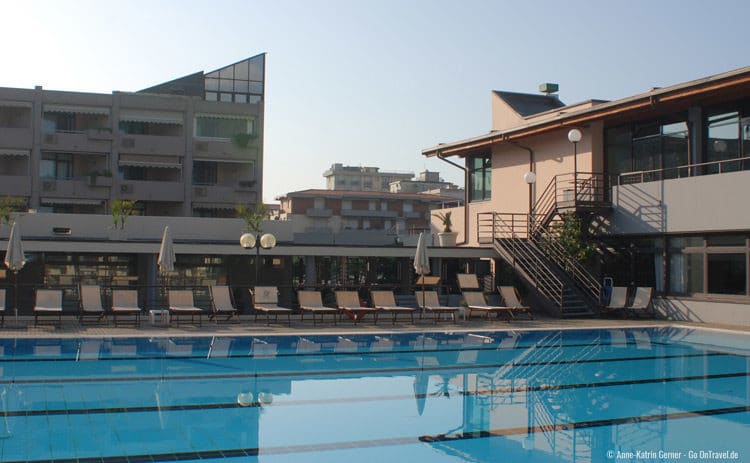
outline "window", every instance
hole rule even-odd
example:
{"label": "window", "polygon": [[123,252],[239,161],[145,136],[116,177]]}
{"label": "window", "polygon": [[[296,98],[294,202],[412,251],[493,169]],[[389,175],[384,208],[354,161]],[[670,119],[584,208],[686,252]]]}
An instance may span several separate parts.
{"label": "window", "polygon": [[195,136],[200,137],[213,138],[230,139],[236,135],[244,134],[248,134],[252,135],[254,131],[254,120],[251,118],[232,119],[219,117],[203,116],[196,117]]}
{"label": "window", "polygon": [[68,154],[52,153],[44,153],[40,163],[40,176],[43,178],[66,179],[72,178],[72,155]]}
{"label": "window", "polygon": [[468,158],[470,178],[470,201],[478,201],[491,199],[491,154],[485,154],[485,155]]}
{"label": "window", "polygon": [[193,166],[193,185],[213,185],[217,184],[217,162],[199,161],[194,161]]}
{"label": "window", "polygon": [[747,279],[748,275],[748,260],[750,252],[746,235],[711,235],[704,237],[685,237],[669,238],[669,286],[670,292],[680,294],[693,294],[748,295]]}
{"label": "window", "polygon": [[643,177],[644,181],[660,180],[664,178],[677,178],[681,173],[677,168],[689,164],[688,137],[687,123],[683,121],[669,123],[651,122],[610,128],[605,131],[605,153],[607,174],[616,175],[630,172],[653,171],[659,172],[646,172]]}

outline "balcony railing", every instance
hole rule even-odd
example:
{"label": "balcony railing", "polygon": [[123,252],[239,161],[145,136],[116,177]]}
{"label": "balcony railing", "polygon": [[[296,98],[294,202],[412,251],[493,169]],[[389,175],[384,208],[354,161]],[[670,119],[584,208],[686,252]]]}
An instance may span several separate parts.
{"label": "balcony railing", "polygon": [[676,179],[697,176],[718,174],[748,170],[750,170],[750,157],[743,157],[709,162],[699,163],[667,168],[624,173],[614,176],[614,185],[625,185],[672,179]]}

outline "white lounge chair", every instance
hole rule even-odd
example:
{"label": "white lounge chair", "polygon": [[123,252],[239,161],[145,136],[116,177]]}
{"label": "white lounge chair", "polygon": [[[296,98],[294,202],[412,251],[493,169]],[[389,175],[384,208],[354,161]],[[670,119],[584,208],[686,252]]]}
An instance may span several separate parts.
{"label": "white lounge chair", "polygon": [[115,326],[118,326],[118,317],[127,316],[134,316],[134,323],[137,327],[140,323],[140,318],[142,311],[138,304],[138,295],[137,290],[112,290],[112,309],[113,319]]}
{"label": "white lounge chair", "polygon": [[627,311],[637,316],[644,312],[647,315],[653,316],[655,315],[652,305],[653,288],[649,287],[637,287],[634,296],[633,301],[629,306],[625,307]]}
{"label": "white lounge chair", "polygon": [[293,311],[288,308],[280,307],[278,304],[278,291],[276,287],[258,286],[251,291],[256,321],[259,313],[265,313],[267,324],[270,324],[270,315],[274,315],[276,321],[278,321],[278,315],[287,315],[289,324],[291,327],[291,315]]}
{"label": "white lounge chair", "polygon": [[316,325],[316,314],[320,314],[321,323],[326,314],[331,315],[335,325],[337,316],[339,313],[338,309],[325,306],[322,301],[322,297],[320,291],[306,290],[298,290],[298,302],[302,311],[301,320],[302,321],[306,312],[311,313],[313,318],[313,324]]}
{"label": "white lounge chair", "polygon": [[463,308],[460,307],[444,306],[440,304],[438,293],[435,291],[415,291],[415,295],[417,300],[418,306],[422,309],[423,313],[428,312],[432,313],[435,324],[439,321],[441,314],[448,314],[455,323],[456,317],[455,313]]}
{"label": "white lounge chair", "polygon": [[512,308],[512,313],[521,312],[527,315],[531,319],[533,319],[533,315],[529,307],[522,304],[514,286],[498,286],[498,290],[503,300],[504,305]]}
{"label": "white lounge chair", "polygon": [[613,286],[609,302],[604,308],[605,312],[625,309],[627,302],[627,287]]}
{"label": "white lounge chair", "polygon": [[501,306],[494,306],[488,305],[482,292],[476,291],[463,291],[462,295],[467,305],[468,313],[469,311],[469,318],[474,311],[486,313],[488,320],[491,313],[504,313],[508,315],[509,319],[513,318],[513,310],[511,307]]}
{"label": "white lounge chair", "polygon": [[373,314],[374,318],[374,323],[377,324],[378,314],[378,310],[371,307],[362,307],[359,300],[359,296],[357,291],[336,291],[335,294],[336,302],[338,309],[352,319],[355,324],[359,322],[363,317],[369,313]]}
{"label": "white lounge chair", "polygon": [[213,319],[217,324],[219,321],[219,317],[227,317],[223,320],[229,322],[233,317],[239,322],[238,312],[232,302],[231,292],[229,287],[225,285],[213,285],[209,287],[211,298],[212,313],[209,317],[209,320]]}
{"label": "white lounge chair", "polygon": [[193,294],[192,290],[169,290],[168,294],[169,298],[169,304],[168,308],[170,313],[171,321],[178,325],[181,317],[186,317],[190,315],[191,323],[195,323],[195,319],[197,318],[199,327],[202,323],[202,318],[204,311],[194,305]]}
{"label": "white lounge chair", "polygon": [[34,315],[34,321],[35,327],[39,322],[39,317],[57,317],[57,326],[61,326],[63,291],[59,290],[40,289],[36,291],[36,296],[35,305],[33,309]]}
{"label": "white lounge chair", "polygon": [[379,290],[371,291],[372,305],[378,310],[384,312],[391,313],[393,317],[393,324],[395,324],[398,314],[406,314],[410,316],[412,324],[414,321],[414,314],[417,309],[412,307],[406,307],[397,305],[393,291]]}
{"label": "white lounge chair", "polygon": [[79,321],[82,325],[87,317],[95,317],[97,322],[104,320],[106,323],[106,317],[107,315],[101,303],[101,293],[99,285],[79,285],[80,304]]}

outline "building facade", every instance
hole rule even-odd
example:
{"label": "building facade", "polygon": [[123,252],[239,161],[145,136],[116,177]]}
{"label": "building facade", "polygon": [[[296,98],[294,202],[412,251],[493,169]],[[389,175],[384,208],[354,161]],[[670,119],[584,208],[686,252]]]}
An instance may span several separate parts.
{"label": "building facade", "polygon": [[0,196],[20,197],[30,209],[42,212],[108,214],[116,199],[135,200],[137,214],[157,216],[233,216],[236,203],[255,205],[261,198],[262,184],[265,65],[265,55],[261,54],[208,73],[200,72],[134,93],[115,91],[111,95],[47,90],[37,87],[33,90],[0,88]]}
{"label": "building facade", "polygon": [[390,191],[390,184],[399,180],[409,180],[415,175],[409,172],[381,171],[379,167],[347,166],[339,163],[335,163],[322,174],[326,181],[326,189],[331,190],[336,190],[382,192],[386,192]]}
{"label": "building facade", "polygon": [[314,239],[362,244],[391,243],[396,239],[402,240],[406,237],[413,237],[424,231],[430,231],[431,210],[452,198],[433,195],[397,193],[325,190],[312,189],[289,193],[281,199],[281,220],[292,222],[296,235],[295,241]]}
{"label": "building facade", "polygon": [[[562,287],[571,286],[571,291],[590,285],[589,300],[597,297],[603,277],[611,277],[617,286],[652,286],[660,296],[654,301],[662,316],[677,319],[750,325],[750,219],[745,199],[750,193],[750,67],[659,89],[611,102],[595,100],[564,106],[555,95],[528,95],[499,92],[492,93],[493,125],[491,133],[425,149],[422,154],[452,162],[462,158],[466,175],[469,201],[466,207],[452,209],[462,244],[492,247],[501,258],[516,263],[516,273],[524,277],[530,290],[559,310],[566,301],[542,293],[543,284],[529,274],[547,265]],[[547,233],[551,223],[565,218],[571,212],[584,221],[588,237],[597,245],[597,256],[586,266],[594,281],[559,274],[560,265],[554,262],[553,251],[536,252],[534,242]],[[538,262],[525,268],[522,260],[508,249],[510,243],[530,243],[527,258]]]}

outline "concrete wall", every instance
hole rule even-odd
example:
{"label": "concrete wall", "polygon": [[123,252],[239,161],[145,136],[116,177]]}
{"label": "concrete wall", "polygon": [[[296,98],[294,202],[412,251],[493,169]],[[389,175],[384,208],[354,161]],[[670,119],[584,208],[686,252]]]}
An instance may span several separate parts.
{"label": "concrete wall", "polygon": [[610,234],[622,234],[673,233],[744,230],[750,230],[750,216],[747,202],[750,197],[750,171],[736,172],[651,182],[613,187],[612,195],[614,210],[612,216]]}
{"label": "concrete wall", "polygon": [[692,299],[672,298],[659,298],[654,300],[654,306],[657,311],[658,316],[672,320],[708,323],[750,327],[750,308],[748,304],[728,302],[715,302]]}

